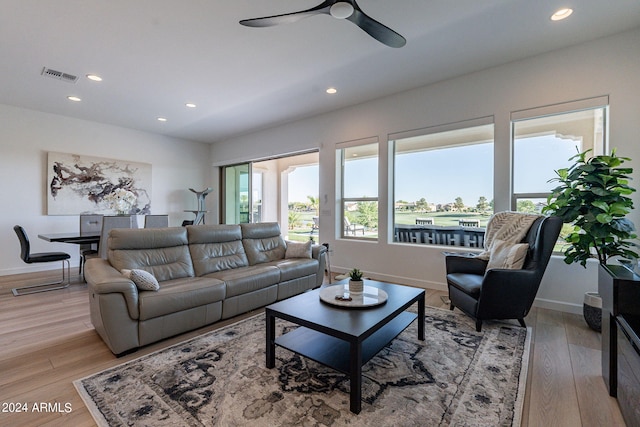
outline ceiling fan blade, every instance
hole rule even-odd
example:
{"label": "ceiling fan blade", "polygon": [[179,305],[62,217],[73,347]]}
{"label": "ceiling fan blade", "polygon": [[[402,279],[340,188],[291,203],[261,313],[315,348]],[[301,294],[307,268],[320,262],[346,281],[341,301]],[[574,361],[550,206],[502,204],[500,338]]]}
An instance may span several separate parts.
{"label": "ceiling fan blade", "polygon": [[238,22],[241,24],[250,27],[266,27],[296,22],[301,19],[320,14],[330,14],[329,11],[331,6],[339,0],[325,0],[323,3],[310,9],[296,12],[271,16],[242,20]]}
{"label": "ceiling fan blade", "polygon": [[406,39],[395,31],[391,29],[365,14],[354,2],[355,9],[352,15],[346,18],[358,26],[372,37],[384,44],[390,47],[397,48],[403,47],[406,43]]}

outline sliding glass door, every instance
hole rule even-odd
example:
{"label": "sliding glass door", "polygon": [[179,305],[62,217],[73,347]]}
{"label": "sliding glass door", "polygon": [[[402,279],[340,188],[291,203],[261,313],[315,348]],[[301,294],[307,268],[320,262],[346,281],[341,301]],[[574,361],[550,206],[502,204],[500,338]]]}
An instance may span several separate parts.
{"label": "sliding glass door", "polygon": [[[283,230],[288,230],[292,238],[297,236],[299,240],[308,240],[310,233],[318,233],[319,212],[318,167],[319,153],[315,151],[276,158],[225,166],[221,167],[221,223],[228,224],[268,222],[279,222]],[[310,169],[303,173],[302,169]],[[294,171],[301,172],[294,175]]]}
{"label": "sliding glass door", "polygon": [[240,165],[227,166],[223,168],[223,223],[230,224],[257,222],[261,222],[262,186],[262,173],[253,171],[252,163],[238,164]]}
{"label": "sliding glass door", "polygon": [[249,207],[252,205],[250,199],[251,194],[249,190],[251,187],[251,164],[247,163],[231,166],[227,166],[223,168],[223,184],[224,192],[223,222],[227,224],[250,223]]}

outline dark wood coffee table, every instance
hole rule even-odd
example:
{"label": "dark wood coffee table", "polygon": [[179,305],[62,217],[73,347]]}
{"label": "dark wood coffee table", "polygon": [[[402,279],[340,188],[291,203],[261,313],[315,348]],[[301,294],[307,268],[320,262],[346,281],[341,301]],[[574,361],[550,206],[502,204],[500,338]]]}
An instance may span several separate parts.
{"label": "dark wood coffee table", "polygon": [[[373,357],[416,319],[421,319],[418,323],[418,339],[424,340],[425,291],[422,289],[367,280],[365,286],[379,287],[389,295],[387,301],[382,305],[363,309],[338,307],[321,301],[319,297],[319,288],[270,305],[266,307],[266,367],[272,369],[275,365],[275,347],[278,345],[350,376],[350,410],[356,414],[361,411],[362,366]],[[277,317],[300,325],[300,327],[276,338],[275,321]],[[404,311],[418,301],[418,314]]]}

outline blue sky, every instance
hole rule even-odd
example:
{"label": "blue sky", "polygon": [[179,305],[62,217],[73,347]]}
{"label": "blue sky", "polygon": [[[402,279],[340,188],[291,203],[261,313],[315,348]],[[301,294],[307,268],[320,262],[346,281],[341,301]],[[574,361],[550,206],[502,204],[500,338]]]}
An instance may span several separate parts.
{"label": "blue sky", "polygon": [[[493,144],[479,144],[396,156],[396,189],[395,200],[416,201],[423,197],[430,203],[452,203],[456,197],[461,197],[464,203],[469,206],[477,204],[479,196],[483,196],[491,201],[493,197]],[[545,136],[517,140],[514,167],[516,171],[515,184],[517,192],[542,192],[551,190],[556,184],[546,182],[555,176],[554,170],[571,165],[568,159],[577,153],[575,141]],[[359,197],[376,194],[377,174],[377,159],[364,159],[350,162],[346,178],[351,184],[349,196]],[[289,177],[289,201],[307,202],[307,195],[318,196],[318,165],[297,168]]]}
{"label": "blue sky", "polygon": [[288,180],[289,186],[289,202],[307,202],[308,200],[307,196],[311,196],[318,197],[319,193],[319,170],[318,165],[314,165],[308,166],[297,167],[291,174],[290,172]]}

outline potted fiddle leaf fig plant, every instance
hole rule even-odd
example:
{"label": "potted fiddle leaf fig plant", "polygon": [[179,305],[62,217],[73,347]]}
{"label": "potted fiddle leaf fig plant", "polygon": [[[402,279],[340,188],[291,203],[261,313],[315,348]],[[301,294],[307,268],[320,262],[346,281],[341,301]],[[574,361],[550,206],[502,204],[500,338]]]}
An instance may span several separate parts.
{"label": "potted fiddle leaf fig plant", "polygon": [[363,274],[360,269],[354,268],[349,273],[350,278],[348,288],[349,286],[349,292],[354,294],[358,294],[363,292],[363,282],[362,278]]}
{"label": "potted fiddle leaf fig plant", "polygon": [[[549,181],[560,183],[552,191],[542,212],[561,217],[564,223],[571,224],[573,228],[567,235],[562,236],[568,245],[563,253],[565,263],[570,264],[579,262],[585,268],[588,259],[595,258],[604,266],[611,257],[619,257],[625,259],[637,259],[638,255],[633,248],[637,246],[632,240],[636,238],[634,225],[626,216],[633,210],[633,200],[628,196],[636,190],[628,185],[633,168],[621,166],[631,158],[617,156],[614,148],[610,155],[589,156],[590,150],[579,153],[570,159],[575,161],[571,167],[556,170],[557,177]],[[600,321],[601,301],[593,303],[599,299],[597,293],[588,292],[585,298],[585,318],[591,328],[600,331]]]}
{"label": "potted fiddle leaf fig plant", "polygon": [[639,256],[632,248],[637,245],[631,240],[636,238],[634,223],[625,217],[633,208],[633,200],[628,196],[636,190],[628,185],[632,168],[620,166],[630,158],[618,157],[614,149],[610,155],[587,156],[591,150],[587,150],[572,157],[575,162],[571,167],[557,170],[557,177],[550,181],[560,183],[549,196],[542,212],[563,218],[563,223],[571,223],[575,228],[564,238],[569,246],[564,252],[566,264],[578,262],[585,268],[588,258],[597,258],[600,264],[605,264],[609,258],[615,256],[635,259]]}

